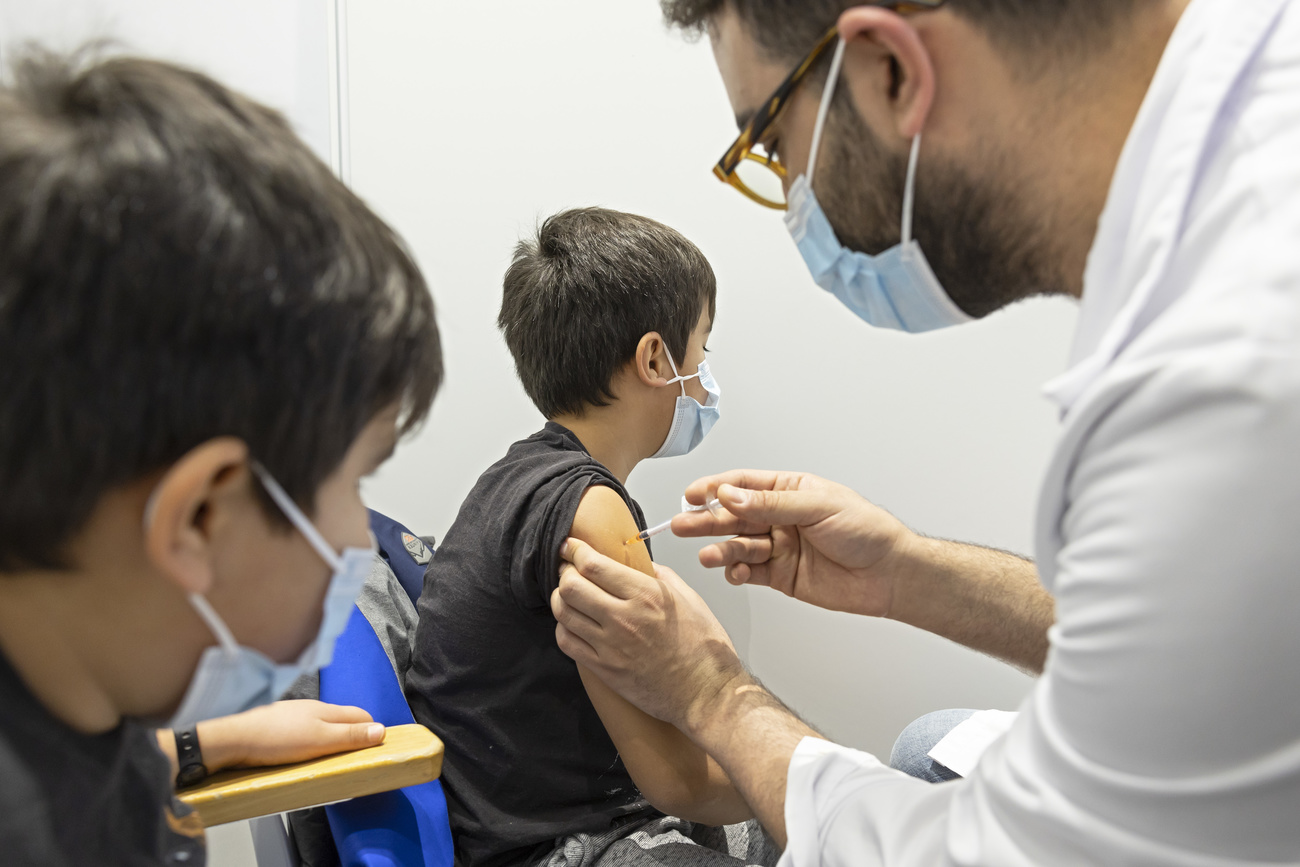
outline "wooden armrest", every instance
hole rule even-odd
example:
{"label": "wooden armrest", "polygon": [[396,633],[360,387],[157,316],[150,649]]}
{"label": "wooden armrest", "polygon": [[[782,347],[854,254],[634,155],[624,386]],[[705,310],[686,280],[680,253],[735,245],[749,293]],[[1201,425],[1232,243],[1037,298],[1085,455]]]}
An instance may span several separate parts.
{"label": "wooden armrest", "polygon": [[290,765],[225,771],[212,775],[202,785],[180,791],[178,797],[197,812],[205,827],[324,804],[391,790],[434,780],[440,774],[444,748],[443,743],[421,724],[387,727],[384,744]]}

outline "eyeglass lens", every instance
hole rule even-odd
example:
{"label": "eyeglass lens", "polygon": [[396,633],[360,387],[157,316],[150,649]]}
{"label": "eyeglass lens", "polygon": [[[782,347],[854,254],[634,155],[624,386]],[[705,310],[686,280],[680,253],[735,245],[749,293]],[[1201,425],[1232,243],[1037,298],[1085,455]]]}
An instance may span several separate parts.
{"label": "eyeglass lens", "polygon": [[768,157],[751,151],[745,158],[740,160],[735,169],[735,178],[756,196],[774,205],[784,206],[786,198],[781,176],[775,168],[768,164]]}

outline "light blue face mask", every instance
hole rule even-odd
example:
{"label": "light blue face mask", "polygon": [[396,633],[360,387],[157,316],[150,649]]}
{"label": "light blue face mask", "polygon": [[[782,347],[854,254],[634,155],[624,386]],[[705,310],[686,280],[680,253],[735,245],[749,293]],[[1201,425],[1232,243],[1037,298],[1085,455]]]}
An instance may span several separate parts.
{"label": "light blue face mask", "polygon": [[913,139],[906,178],[900,244],[874,256],[848,249],[840,243],[813,190],[812,183],[825,124],[843,60],[845,42],[841,39],[836,49],[814,129],[807,172],[796,179],[789,190],[785,222],[816,283],[831,293],[863,320],[875,326],[917,333],[968,322],[971,318],[953,303],[931,270],[918,242],[911,237],[915,182],[920,140],[919,134]]}
{"label": "light blue face mask", "polygon": [[[699,445],[720,417],[720,388],[712,376],[706,361],[701,361],[695,374],[684,376],[680,374],[670,353],[665,345],[665,351],[675,376],[667,384],[681,383],[682,394],[676,399],[673,418],[668,435],[659,450],[650,457],[659,458],[685,455]],[[684,381],[698,377],[708,395],[705,406],[686,394]]]}
{"label": "light blue face mask", "polygon": [[203,595],[192,594],[189,601],[218,639],[218,646],[205,649],[184,698],[169,723],[172,729],[184,728],[203,720],[236,713],[278,700],[301,674],[322,668],[331,662],[335,642],[350,618],[353,606],[371,567],[375,552],[373,548],[346,548],[338,555],[277,482],[260,465],[253,463],[251,468],[273,500],[331,568],[332,574],[323,604],[322,621],[316,637],[292,664],[278,664],[257,650],[239,645],[224,622]]}

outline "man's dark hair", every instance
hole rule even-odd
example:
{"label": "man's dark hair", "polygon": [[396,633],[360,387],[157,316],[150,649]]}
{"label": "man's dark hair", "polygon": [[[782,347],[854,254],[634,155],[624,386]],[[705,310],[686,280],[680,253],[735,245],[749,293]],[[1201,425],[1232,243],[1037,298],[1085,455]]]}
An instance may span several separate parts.
{"label": "man's dark hair", "polygon": [[658,331],[677,363],[682,363],[691,334],[706,306],[711,319],[715,312],[716,278],[704,255],[680,233],[648,218],[601,208],[583,208],[561,212],[543,221],[535,239],[520,242],[505,277],[502,305],[498,321],[526,392],[546,418],[568,413],[582,413],[586,406],[607,406],[612,379],[619,367],[633,358],[642,335]]}
{"label": "man's dark hair", "polygon": [[[1057,51],[1086,48],[1109,35],[1114,25],[1129,12],[1143,5],[1143,0],[950,0],[946,7],[986,31],[991,41],[1016,59],[1036,60],[1043,50]],[[865,4],[851,0],[660,0],[666,21],[690,32],[705,33],[713,16],[729,6],[734,9],[760,47],[773,59],[794,63],[811,49],[844,10]]]}
{"label": "man's dark hair", "polygon": [[400,240],[298,139],[280,115],[193,71],[144,59],[64,57],[29,49],[0,86],[0,571],[68,567],[67,546],[106,493],[166,467],[214,436],[238,436],[302,507],[314,511],[316,493],[366,425],[384,408],[400,404],[403,433],[424,419],[442,378],[441,348],[429,290]]}

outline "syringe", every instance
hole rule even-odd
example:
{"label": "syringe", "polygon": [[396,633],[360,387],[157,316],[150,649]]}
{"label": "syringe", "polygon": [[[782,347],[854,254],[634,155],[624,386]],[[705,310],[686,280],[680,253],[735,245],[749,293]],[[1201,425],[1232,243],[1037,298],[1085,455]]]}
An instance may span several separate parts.
{"label": "syringe", "polygon": [[[624,546],[645,541],[670,529],[673,518],[667,521],[647,529],[625,541]],[[688,503],[683,499],[683,512],[699,511],[707,509],[715,515],[726,511],[717,498],[713,498],[703,505],[693,505]]]}

